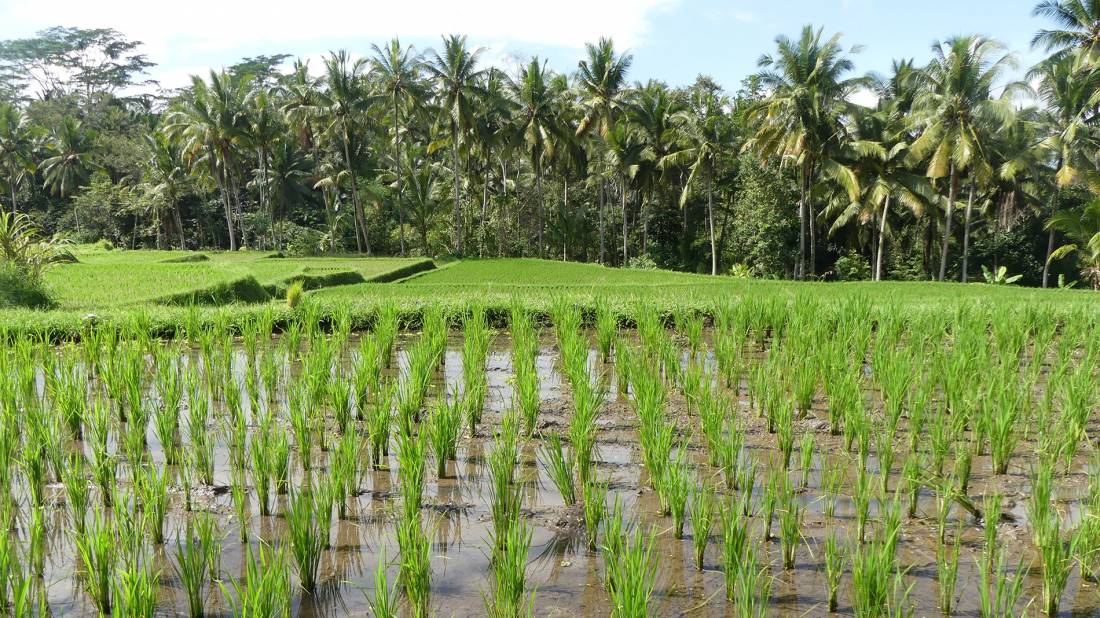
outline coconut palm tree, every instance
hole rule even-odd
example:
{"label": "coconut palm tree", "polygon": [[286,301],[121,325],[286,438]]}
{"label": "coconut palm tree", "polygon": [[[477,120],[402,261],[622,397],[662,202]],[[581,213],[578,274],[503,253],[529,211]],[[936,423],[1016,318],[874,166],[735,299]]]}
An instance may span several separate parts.
{"label": "coconut palm tree", "polygon": [[1080,207],[1055,213],[1047,222],[1047,227],[1056,229],[1066,235],[1070,242],[1059,247],[1051,255],[1049,259],[1054,260],[1073,254],[1077,254],[1082,276],[1089,281],[1094,290],[1100,288],[1100,199],[1093,199]]}
{"label": "coconut palm tree", "polygon": [[685,209],[691,196],[701,190],[706,196],[708,230],[711,254],[711,275],[718,274],[718,256],[714,220],[714,184],[721,158],[734,141],[728,117],[723,110],[724,103],[719,93],[709,88],[695,88],[689,106],[675,115],[674,122],[678,143],[683,145],[681,150],[666,155],[661,161],[662,167],[686,165],[690,171],[681,193],[679,202],[681,209]]}
{"label": "coconut palm tree", "polygon": [[286,131],[282,121],[282,116],[276,105],[273,89],[261,83],[257,83],[248,94],[245,103],[246,114],[244,136],[247,145],[254,149],[257,162],[253,184],[258,190],[259,210],[267,216],[273,245],[278,245],[275,228],[275,213],[269,202],[268,189],[269,189],[268,174],[271,151],[281,140]]}
{"label": "coconut palm tree", "polygon": [[318,95],[319,115],[324,119],[325,127],[324,132],[342,152],[356,224],[357,249],[371,255],[371,247],[367,231],[366,218],[359,192],[358,175],[359,143],[355,140],[359,133],[356,129],[358,122],[374,100],[366,91],[363,75],[368,66],[366,59],[352,59],[345,49],[330,53],[325,60],[324,88]]}
{"label": "coconut palm tree", "polygon": [[162,130],[157,130],[147,136],[150,155],[147,167],[148,181],[151,191],[165,201],[172,213],[181,249],[186,249],[186,238],[180,210],[179,198],[186,192],[188,184],[187,166],[177,144]]}
{"label": "coconut palm tree", "polygon": [[949,183],[940,256],[939,280],[943,282],[946,273],[955,204],[958,199],[961,175],[976,168],[970,175],[990,176],[991,172],[982,152],[983,143],[989,132],[1010,121],[1014,110],[1009,98],[1010,88],[1006,88],[1001,97],[994,98],[994,91],[1003,75],[1015,65],[1014,56],[1005,52],[1001,43],[979,36],[960,36],[933,45],[934,59],[922,73],[925,83],[915,102],[911,118],[913,129],[919,132],[910,149],[911,163],[927,160],[926,176],[933,179],[947,178]]}
{"label": "coconut palm tree", "polygon": [[1053,57],[1057,58],[1075,49],[1083,52],[1092,60],[1100,50],[1100,0],[1046,0],[1036,5],[1032,12],[1033,16],[1047,18],[1054,22],[1055,29],[1040,29],[1032,39],[1032,46],[1042,48],[1053,53]]}
{"label": "coconut palm tree", "polygon": [[538,253],[540,257],[544,255],[545,247],[543,240],[546,210],[542,184],[544,163],[543,157],[548,148],[552,148],[563,131],[556,103],[559,94],[553,90],[553,75],[536,55],[522,68],[516,79],[509,84],[509,93],[514,105],[513,117],[516,124],[515,129],[522,138],[527,150],[535,177],[537,208],[537,231]]}
{"label": "coconut palm tree", "polygon": [[41,162],[45,187],[58,197],[69,197],[87,180],[91,173],[90,162],[90,153],[94,136],[82,127],[81,122],[71,117],[66,117],[51,133],[48,145],[52,155]]}
{"label": "coconut palm tree", "polygon": [[405,224],[402,206],[402,185],[404,172],[401,168],[402,156],[402,136],[406,131],[402,114],[408,109],[418,106],[426,95],[425,89],[420,79],[420,58],[412,46],[402,46],[398,38],[394,38],[383,48],[372,44],[374,55],[371,60],[370,74],[377,94],[387,100],[389,104],[392,124],[392,155],[393,175],[396,180],[394,197],[398,221],[400,254],[405,256]]}
{"label": "coconut palm tree", "polygon": [[640,215],[642,229],[641,240],[641,254],[648,254],[648,234],[652,203],[658,190],[663,188],[666,173],[662,161],[681,146],[677,141],[680,136],[678,115],[685,107],[678,96],[661,82],[651,81],[644,86],[638,85],[634,88],[636,95],[628,112],[629,119],[640,131],[649,155],[644,159],[638,172],[638,181],[643,199]]}
{"label": "coconut palm tree", "polygon": [[629,258],[628,243],[628,196],[643,161],[648,155],[642,138],[625,119],[621,119],[613,125],[605,136],[606,148],[604,153],[607,167],[614,171],[619,187],[619,195],[621,202],[622,224],[622,265],[626,266]]}
{"label": "coconut palm tree", "polygon": [[[1100,142],[1092,125],[1095,115],[1094,96],[1100,89],[1100,72],[1080,54],[1063,54],[1040,63],[1029,72],[1028,79],[1037,83],[1037,92],[1043,104],[1039,114],[1045,135],[1038,147],[1055,161],[1054,190],[1051,194],[1050,217],[1056,213],[1061,190],[1076,184],[1100,187],[1100,181],[1092,155],[1100,148]],[[1049,228],[1042,282],[1043,287],[1048,287],[1050,256],[1054,249],[1056,228]],[[1013,160],[1007,163],[1001,173],[1011,178],[1026,169],[1027,163]]]}
{"label": "coconut palm tree", "polygon": [[183,155],[194,173],[206,173],[214,182],[219,192],[225,213],[230,250],[234,251],[238,248],[234,211],[239,209],[237,174],[239,153],[245,129],[244,102],[248,92],[246,81],[233,79],[225,73],[211,71],[209,85],[201,77],[193,76],[190,92],[179,100],[166,117],[165,130],[171,139],[179,140]]}
{"label": "coconut palm tree", "polygon": [[22,112],[14,104],[0,103],[0,172],[10,194],[11,213],[17,212],[17,192],[26,178],[34,174],[36,168],[33,156],[35,145],[35,130]]}
{"label": "coconut palm tree", "polygon": [[473,126],[473,103],[480,89],[480,81],[485,73],[477,67],[482,52],[482,48],[468,49],[466,36],[450,35],[443,38],[443,52],[429,51],[427,61],[421,65],[435,83],[441,116],[445,118],[449,129],[452,158],[453,193],[453,252],[461,257],[463,245],[462,238],[461,167],[459,160],[460,137]]}
{"label": "coconut palm tree", "polygon": [[[748,113],[748,119],[759,127],[742,149],[756,152],[764,157],[779,156],[784,163],[797,166],[799,181],[800,256],[797,277],[803,278],[808,270],[811,275],[815,272],[816,241],[811,191],[820,177],[829,177],[845,188],[853,202],[859,197],[858,178],[835,155],[848,137],[844,118],[851,114],[853,106],[848,100],[858,89],[870,85],[868,78],[847,76],[855,69],[850,54],[841,47],[839,33],[825,40],[822,31],[806,25],[797,41],[781,35],[776,40],[776,53],[763,55],[757,64],[764,70],[757,76],[761,87],[770,94]],[[810,253],[805,250],[808,236]]]}
{"label": "coconut palm tree", "polygon": [[[586,58],[578,63],[577,78],[581,105],[585,110],[584,115],[578,124],[575,133],[578,137],[586,135],[593,130],[606,144],[606,138],[624,107],[629,93],[626,87],[628,74],[634,58],[629,54],[618,55],[615,51],[613,41],[602,37],[597,44],[586,44]],[[599,232],[600,244],[599,259],[602,264],[605,258],[604,209],[606,182],[601,177],[600,184]]]}

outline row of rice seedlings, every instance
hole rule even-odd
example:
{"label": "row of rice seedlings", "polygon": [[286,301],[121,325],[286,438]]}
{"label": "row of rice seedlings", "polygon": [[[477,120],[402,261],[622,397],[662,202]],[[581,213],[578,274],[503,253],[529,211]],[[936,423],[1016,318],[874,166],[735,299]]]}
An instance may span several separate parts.
{"label": "row of rice seedlings", "polygon": [[611,603],[611,616],[623,618],[635,618],[649,615],[649,606],[656,579],[657,558],[655,554],[655,530],[645,532],[639,524],[633,525],[633,532],[628,535],[623,517],[621,501],[617,495],[609,520],[612,524],[606,532],[603,549],[604,561],[607,571],[607,588]]}
{"label": "row of rice seedlings", "polygon": [[531,530],[523,520],[518,520],[502,530],[495,528],[491,542],[492,548],[490,559],[490,592],[484,595],[486,614],[492,618],[517,618],[534,615],[535,590],[527,591],[527,562],[532,536]]}
{"label": "row of rice seedlings", "polygon": [[536,366],[536,358],[538,350],[538,334],[530,315],[517,305],[512,308],[511,319],[512,353],[511,360],[514,376],[514,404],[520,411],[526,434],[532,434],[536,426],[540,405],[538,372]]}
{"label": "row of rice seedlings", "polygon": [[480,423],[488,388],[485,366],[491,341],[491,333],[484,309],[474,306],[464,320],[464,340],[462,357],[463,377],[463,397],[466,403],[466,419],[471,437],[476,435],[477,427]]}

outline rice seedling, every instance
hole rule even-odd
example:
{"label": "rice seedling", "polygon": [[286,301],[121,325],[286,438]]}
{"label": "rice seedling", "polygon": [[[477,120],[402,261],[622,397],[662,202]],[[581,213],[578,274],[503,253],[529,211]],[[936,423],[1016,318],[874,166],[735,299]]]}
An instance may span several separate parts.
{"label": "rice seedling", "polygon": [[1016,608],[1023,591],[1027,569],[1022,560],[1010,574],[1003,554],[996,564],[996,569],[990,570],[982,567],[981,562],[989,562],[988,557],[977,559],[978,565],[979,582],[977,592],[979,616],[983,618],[1007,618],[1020,615]]}
{"label": "rice seedling", "polygon": [[640,526],[635,526],[633,532],[620,549],[604,548],[607,555],[605,562],[609,571],[609,580],[612,584],[608,589],[612,604],[611,616],[622,618],[637,618],[649,615],[649,605],[656,579],[655,532],[643,532]]}
{"label": "rice seedling", "polygon": [[162,468],[150,466],[145,471],[137,485],[137,489],[140,493],[142,509],[145,519],[145,528],[150,534],[153,543],[158,546],[164,544],[165,536],[165,522],[168,512],[167,472]]}
{"label": "rice seedling", "polygon": [[998,560],[999,549],[998,542],[998,524],[1001,516],[1002,506],[1002,496],[998,490],[985,495],[982,511],[983,529],[985,544],[986,570],[991,573]]}
{"label": "rice seedling", "polygon": [[801,529],[805,511],[797,497],[789,481],[784,477],[779,490],[778,510],[779,514],[779,531],[784,569],[789,571],[794,568],[797,551],[801,538]]}
{"label": "rice seedling", "polygon": [[484,309],[474,306],[464,320],[464,342],[462,358],[464,387],[464,395],[467,407],[467,423],[470,429],[470,435],[474,436],[481,419],[487,387],[485,372],[485,364],[491,341],[491,333]]}
{"label": "rice seedling", "polygon": [[722,539],[721,552],[726,594],[728,600],[734,600],[737,594],[737,587],[740,576],[740,571],[745,565],[745,560],[748,549],[748,520],[740,510],[727,503],[720,513],[720,522]]}
{"label": "rice seedling", "polygon": [[857,530],[856,537],[861,544],[864,542],[867,525],[870,515],[870,509],[872,493],[870,476],[865,467],[860,467],[857,476],[857,481],[852,498],[855,509]]}
{"label": "rice seedling", "polygon": [[230,493],[234,514],[238,524],[240,543],[244,544],[248,542],[251,515],[246,481],[244,471],[240,469],[234,469],[231,474]]}
{"label": "rice seedling", "polygon": [[494,532],[492,543],[493,550],[490,559],[490,593],[484,596],[486,614],[492,618],[516,618],[533,615],[534,592],[526,594],[527,580],[527,561],[532,535],[531,530],[523,520],[519,520],[503,531]]}
{"label": "rice seedling", "polygon": [[380,394],[372,408],[367,421],[367,431],[369,440],[371,444],[370,457],[372,464],[376,469],[382,466],[383,458],[388,456],[391,431],[393,423],[393,404],[396,394],[396,385],[379,390]]}
{"label": "rice seedling", "polygon": [[937,548],[937,563],[938,569],[937,578],[939,585],[940,606],[943,615],[948,616],[953,614],[959,562],[959,552],[961,544],[961,524],[956,527],[955,540],[949,549],[946,542],[938,543]]}
{"label": "rice seedling", "polygon": [[97,506],[92,512],[84,529],[73,533],[73,541],[80,562],[82,583],[92,600],[97,610],[106,615],[112,614],[112,585],[118,554],[115,532],[110,521]]}
{"label": "rice seedling", "polygon": [[895,557],[893,551],[893,545],[887,538],[877,538],[870,542],[861,544],[855,548],[851,556],[852,588],[853,593],[852,604],[856,616],[872,616],[881,615],[882,608],[890,607],[895,565]]}
{"label": "rice seedling", "polygon": [[247,545],[243,568],[244,574],[240,579],[230,578],[227,586],[224,582],[219,584],[227,604],[231,608],[233,615],[272,618],[290,615],[291,587],[286,555],[284,548],[274,548],[261,544],[255,549]]}
{"label": "rice seedling", "polygon": [[517,436],[502,431],[487,457],[489,469],[490,509],[494,530],[498,537],[518,518],[520,505],[522,496],[518,487],[513,483],[518,454]]}
{"label": "rice seedling", "polygon": [[297,492],[292,491],[289,495],[285,514],[291,555],[296,564],[302,589],[309,595],[316,590],[318,569],[321,555],[327,543],[329,523],[329,512],[327,508],[322,508],[321,502],[312,488],[307,487]]}
{"label": "rice seedling", "polygon": [[810,432],[805,432],[802,436],[799,449],[800,457],[800,469],[801,473],[800,480],[800,486],[804,488],[808,487],[810,473],[812,469],[815,448],[814,435]]}
{"label": "rice seedling", "polygon": [[618,320],[605,297],[599,297],[596,304],[596,341],[602,362],[607,363],[611,360],[612,347],[618,333]]}
{"label": "rice seedling", "polygon": [[763,537],[765,541],[772,540],[772,526],[780,498],[781,493],[788,482],[784,470],[772,470],[764,487],[760,502],[760,509],[763,519]]}
{"label": "rice seedling", "polygon": [[389,585],[387,571],[389,567],[384,546],[380,551],[375,572],[375,583],[374,594],[366,599],[371,613],[376,618],[398,618],[398,587]]}
{"label": "rice seedling", "polygon": [[85,474],[85,461],[83,453],[70,453],[69,464],[65,469],[63,480],[65,491],[65,497],[70,520],[74,528],[79,532],[83,530],[84,520],[88,507],[89,499],[88,484]]}
{"label": "rice seedling", "polygon": [[735,612],[741,618],[762,618],[767,615],[767,610],[771,594],[771,579],[768,575],[767,565],[760,565],[756,550],[750,546],[746,547],[744,560],[737,572],[737,577],[735,601]]}
{"label": "rice seedling", "polygon": [[825,461],[822,474],[823,504],[823,513],[829,517],[833,517],[840,492],[847,477],[848,463],[844,454],[832,456]]}
{"label": "rice seedling", "polygon": [[188,607],[190,616],[202,618],[205,614],[205,600],[209,566],[208,553],[208,548],[203,546],[201,540],[193,539],[191,526],[188,525],[185,539],[177,536],[176,543],[175,559],[173,567],[187,598]]}
{"label": "rice seedling", "polygon": [[1079,536],[1070,533],[1068,540],[1062,536],[1060,517],[1055,513],[1050,513],[1046,521],[1036,523],[1040,538],[1037,545],[1041,570],[1043,610],[1050,616],[1057,616],[1060,602],[1074,564],[1074,557]]}
{"label": "rice seedling", "polygon": [[902,468],[902,483],[900,487],[907,497],[907,514],[910,519],[916,518],[919,494],[922,485],[923,465],[923,456],[912,450],[906,458]]}
{"label": "rice seedling", "polygon": [[426,447],[424,434],[412,435],[402,432],[398,436],[398,445],[397,458],[399,467],[398,472],[402,497],[402,507],[406,518],[417,512],[421,509],[425,474]]}
{"label": "rice seedling", "polygon": [[593,481],[586,482],[582,487],[586,537],[589,551],[595,551],[597,547],[599,528],[606,514],[606,495],[609,487],[606,482]]}
{"label": "rice seedling", "polygon": [[690,513],[695,565],[698,572],[703,570],[705,555],[714,518],[715,489],[700,482],[692,492]]}
{"label": "rice seedling", "polygon": [[413,615],[419,617],[427,616],[429,612],[429,602],[431,575],[430,564],[430,539],[423,529],[419,512],[414,514],[406,513],[397,523],[397,537],[400,554],[400,570],[399,581],[409,603]]}
{"label": "rice seedling", "polygon": [[687,501],[691,485],[690,473],[685,460],[686,452],[686,447],[681,444],[676,455],[664,469],[664,477],[661,481],[660,485],[664,500],[673,522],[673,531],[675,539],[682,539]]}
{"label": "rice seedling", "polygon": [[442,400],[435,405],[427,420],[427,428],[428,439],[436,461],[436,471],[438,478],[446,478],[446,463],[455,459],[457,455],[457,444],[462,429],[463,399],[454,394],[450,402]]}
{"label": "rice seedling", "polygon": [[565,455],[560,436],[556,434],[550,434],[541,448],[545,468],[566,506],[573,506],[576,502],[576,496],[573,472],[573,462]]}
{"label": "rice seedling", "polygon": [[528,435],[532,434],[536,427],[540,407],[539,378],[532,358],[531,362],[517,361],[514,366],[515,375],[514,384],[514,404],[519,410],[522,417],[525,431]]}
{"label": "rice seedling", "polygon": [[155,615],[157,600],[157,591],[159,584],[159,573],[151,571],[149,567],[131,563],[117,570],[115,583],[113,616],[119,616],[125,618],[143,618]]}
{"label": "rice seedling", "polygon": [[831,534],[826,537],[824,548],[824,559],[826,590],[828,601],[828,612],[835,612],[838,608],[838,592],[848,558],[846,550],[842,548],[835,534]]}

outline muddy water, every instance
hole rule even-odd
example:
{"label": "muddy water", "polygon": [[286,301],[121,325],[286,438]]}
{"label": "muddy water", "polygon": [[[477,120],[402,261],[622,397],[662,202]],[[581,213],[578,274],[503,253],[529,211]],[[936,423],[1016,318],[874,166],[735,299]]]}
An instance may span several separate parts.
{"label": "muddy water", "polygon": [[[483,424],[475,438],[463,436],[456,461],[448,463],[447,479],[436,479],[430,462],[424,495],[425,525],[433,531],[431,604],[439,616],[484,616],[490,531],[488,469],[482,462],[510,396],[510,341],[502,335],[496,338],[487,363],[489,391]],[[612,383],[598,422],[597,472],[623,500],[626,512],[659,529],[657,579],[651,606],[653,615],[727,616],[734,608],[725,598],[716,523],[702,572],[694,568],[690,523],[682,540],[673,539],[670,519],[658,516],[658,498],[647,485],[637,440],[637,421],[626,399],[617,394],[614,366],[599,362],[593,349],[589,358],[593,371],[603,371]],[[536,590],[534,609],[537,616],[602,616],[610,614],[601,556],[586,549],[581,509],[565,507],[537,455],[537,436],[521,450],[517,481],[523,486],[523,514],[533,529],[527,584]],[[293,612],[301,617],[368,615],[367,595],[373,594],[375,568],[382,551],[392,560],[398,553],[394,529],[398,474],[392,453],[389,469],[366,472],[361,494],[350,501],[347,519],[332,522],[332,547],[321,560],[321,588],[311,597],[295,593]],[[796,569],[782,570],[778,540],[762,540],[762,519],[753,517],[752,540],[761,556],[771,563],[772,592],[769,616],[827,615],[823,542],[829,534],[853,535],[855,526],[854,506],[842,496],[833,517],[824,516],[819,468],[824,458],[843,451],[842,439],[827,435],[825,410],[820,407],[798,422],[795,432],[815,431],[818,454],[801,499],[807,509]],[[926,489],[919,500],[918,518],[904,520],[898,555],[917,616],[940,615],[936,559],[936,502]],[[977,502],[987,490],[998,489],[1005,495],[1005,508],[1015,519],[999,525],[1000,538],[1010,564],[1033,559],[1025,510],[1031,444],[1021,443],[1008,475],[993,476],[988,457],[975,457],[969,495]],[[47,513],[48,544],[45,579],[50,607],[57,615],[96,615],[74,578],[74,550],[67,535],[68,519],[59,505]],[[224,576],[241,577],[244,551],[228,490],[231,472],[225,443],[219,442],[216,451],[216,486],[197,492],[196,507],[216,514],[224,533],[222,565]],[[539,432],[564,431],[571,413],[569,388],[559,372],[553,338],[542,338],[537,364],[542,381]],[[957,615],[977,616],[978,571],[974,565],[984,545],[980,524],[959,508],[951,513],[963,537],[957,591]],[[758,478],[766,478],[766,467],[774,458],[774,439],[748,405],[743,386],[730,391],[746,424],[746,449],[762,468]],[[172,542],[154,555],[161,570],[161,612],[166,615],[187,613],[185,595],[171,568]],[[1100,616],[1097,587],[1074,572],[1062,601],[1063,613]],[[461,338],[450,338],[443,366],[433,380],[429,400],[462,385]],[[1072,514],[1087,484],[1085,454],[1056,482],[1059,509]],[[276,541],[285,535],[280,498],[271,517],[260,517],[256,507],[247,523],[252,541]],[[687,414],[682,395],[673,392],[669,406],[685,436],[698,434],[698,419]],[[1038,601],[1026,608],[1024,602],[1042,596],[1037,561],[1028,574],[1019,613],[1037,613]],[[178,487],[173,487],[173,507],[166,526],[171,540],[187,521]],[[210,615],[230,614],[216,584],[206,599]],[[702,445],[694,438],[690,449],[701,479],[710,474]],[[852,615],[849,573],[841,584],[839,615]],[[412,338],[401,338],[392,372],[399,372]],[[153,461],[164,463],[163,454],[151,429],[148,434]],[[800,474],[796,452],[790,476],[796,483]],[[895,463],[888,486],[897,487],[899,463]],[[235,357],[235,371],[244,371],[244,354]],[[324,453],[315,452],[315,467],[324,468]],[[397,580],[397,565],[389,566],[390,582]],[[51,486],[52,495],[63,501],[61,487]],[[348,351],[343,360],[351,363],[355,353]],[[14,525],[23,531],[25,517]]]}

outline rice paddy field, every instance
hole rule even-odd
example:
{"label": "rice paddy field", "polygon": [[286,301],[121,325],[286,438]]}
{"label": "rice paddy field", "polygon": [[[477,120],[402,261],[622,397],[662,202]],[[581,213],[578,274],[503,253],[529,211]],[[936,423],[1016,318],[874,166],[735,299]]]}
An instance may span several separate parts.
{"label": "rice paddy field", "polygon": [[[389,283],[334,285],[312,291],[293,309],[278,301],[151,310],[138,302],[55,333],[11,325],[31,312],[7,313],[0,379],[0,511],[11,527],[0,539],[0,604],[13,615],[370,616],[934,616],[1100,615],[1100,426],[1097,422],[1100,318],[1090,293],[926,284],[796,285],[521,260],[457,262]],[[71,312],[41,313],[41,322],[66,325]],[[254,275],[270,283],[286,271]]]}

